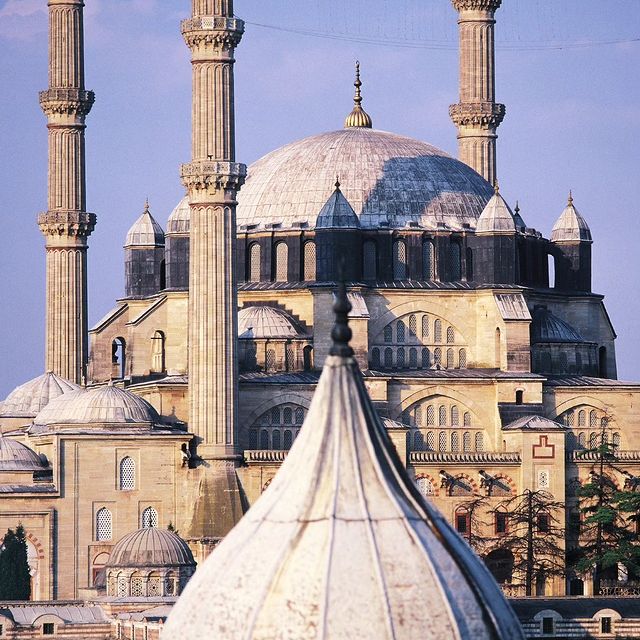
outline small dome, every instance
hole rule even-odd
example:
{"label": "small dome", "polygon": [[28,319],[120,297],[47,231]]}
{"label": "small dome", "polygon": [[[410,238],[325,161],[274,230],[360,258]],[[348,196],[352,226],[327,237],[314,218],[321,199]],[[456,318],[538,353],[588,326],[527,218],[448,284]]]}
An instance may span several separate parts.
{"label": "small dome", "polygon": [[586,342],[576,329],[563,320],[556,316],[544,306],[536,306],[532,314],[531,333],[531,344],[544,343],[582,343]]}
{"label": "small dome", "polygon": [[167,234],[188,234],[190,230],[190,209],[188,196],[184,196],[173,210],[167,222]]}
{"label": "small dome", "polygon": [[567,205],[554,225],[552,230],[551,237],[551,242],[578,241],[592,242],[592,238],[590,230],[586,222],[573,205],[573,199],[570,193]]}
{"label": "small dome", "polygon": [[106,566],[108,568],[116,567],[127,568],[140,567],[195,566],[195,561],[192,553],[186,542],[174,532],[167,529],[162,529],[155,527],[145,527],[126,535],[117,542],[112,551]]}
{"label": "small dome", "polygon": [[49,403],[34,419],[34,426],[45,426],[59,424],[101,424],[156,423],[160,422],[160,418],[156,411],[147,401],[132,393],[114,386],[108,385],[69,393]]}
{"label": "small dome", "polygon": [[356,229],[360,228],[359,220],[353,209],[340,190],[340,182],[336,181],[334,191],[321,210],[316,221],[316,229]]}
{"label": "small dome", "polygon": [[514,215],[496,187],[495,192],[483,210],[478,220],[476,230],[477,233],[512,233],[516,231],[516,224]]}
{"label": "small dome", "polygon": [[529,415],[517,419],[502,428],[504,430],[524,430],[528,431],[535,430],[539,431],[560,430],[565,430],[565,426],[547,418],[541,416]]}
{"label": "small dome", "polygon": [[241,309],[238,313],[238,334],[240,339],[288,338],[298,337],[304,334],[290,315],[279,309],[268,306],[252,306]]}
{"label": "small dome", "polygon": [[28,447],[20,442],[11,438],[0,435],[0,471],[35,471],[40,470],[46,467],[43,461],[38,454]]}
{"label": "small dome", "polygon": [[78,385],[58,376],[52,372],[48,372],[19,386],[11,392],[2,405],[0,412],[0,417],[24,417],[33,418],[52,400],[63,394],[80,389]]}
{"label": "small dome", "polygon": [[148,201],[146,202],[144,211],[128,231],[126,238],[125,247],[136,246],[151,246],[153,247],[164,246],[165,242],[164,236],[164,232],[160,226],[150,213]]}

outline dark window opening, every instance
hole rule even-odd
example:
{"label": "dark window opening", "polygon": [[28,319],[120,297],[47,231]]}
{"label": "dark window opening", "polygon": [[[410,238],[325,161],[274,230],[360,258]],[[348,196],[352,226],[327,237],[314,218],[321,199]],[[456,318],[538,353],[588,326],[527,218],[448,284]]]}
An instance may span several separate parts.
{"label": "dark window opening", "polygon": [[499,512],[495,514],[495,531],[496,535],[502,535],[507,533],[508,529],[508,513]]}
{"label": "dark window opening", "polygon": [[455,527],[457,531],[461,534],[466,534],[469,532],[470,524],[469,519],[469,514],[465,512],[459,512],[455,514]]}
{"label": "dark window opening", "polygon": [[554,634],[554,619],[551,617],[543,617],[542,622],[542,634]]}
{"label": "dark window opening", "polygon": [[517,390],[516,393],[516,404],[523,404],[524,391],[522,390]]}
{"label": "dark window opening", "polygon": [[54,623],[43,623],[42,632],[43,635],[54,635],[55,633],[55,627]]}
{"label": "dark window opening", "polygon": [[548,514],[539,514],[537,517],[537,528],[538,532],[543,533],[548,533],[550,528],[550,519]]}
{"label": "dark window opening", "polygon": [[600,621],[601,623],[601,633],[612,633],[612,619],[609,617],[602,617]]}

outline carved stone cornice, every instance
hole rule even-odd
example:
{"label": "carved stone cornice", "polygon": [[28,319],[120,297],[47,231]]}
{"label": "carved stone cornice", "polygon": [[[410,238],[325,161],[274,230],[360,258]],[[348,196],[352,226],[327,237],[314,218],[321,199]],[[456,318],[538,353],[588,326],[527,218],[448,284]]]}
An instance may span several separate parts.
{"label": "carved stone cornice", "polygon": [[96,215],[92,213],[77,211],[56,210],[52,211],[43,212],[38,215],[38,225],[45,236],[61,236],[86,237],[90,235],[94,229],[97,219]]}
{"label": "carved stone cornice", "polygon": [[498,127],[504,118],[506,109],[504,104],[485,102],[480,102],[476,103],[459,103],[450,106],[449,111],[450,116],[454,123],[459,126]]}
{"label": "carved stone cornice", "polygon": [[284,461],[288,453],[286,450],[244,450],[244,459],[247,464],[256,463],[280,463]]}
{"label": "carved stone cornice", "polygon": [[501,5],[502,0],[452,0],[453,7],[457,12],[470,10],[473,11],[496,11]]}
{"label": "carved stone cornice", "polygon": [[519,453],[515,452],[447,452],[425,451],[414,451],[409,453],[409,459],[410,463],[437,463],[442,464],[451,463],[455,464],[464,463],[488,463],[517,464],[521,463],[521,457]]}
{"label": "carved stone cornice", "polygon": [[217,161],[195,161],[181,165],[181,178],[184,185],[187,189],[193,189],[200,190],[207,189],[238,190],[244,183],[246,176],[246,165],[241,163]]}
{"label": "carved stone cornice", "polygon": [[181,21],[181,32],[186,43],[191,48],[195,48],[205,44],[211,44],[224,50],[229,50],[235,48],[241,40],[244,30],[244,21],[236,18],[229,18],[217,16],[200,16]]}
{"label": "carved stone cornice", "polygon": [[[578,463],[591,463],[599,461],[599,454],[596,452],[579,450],[577,451],[570,451],[566,453],[567,462]],[[615,452],[615,457],[611,460],[614,464],[622,462],[640,462],[640,450],[623,450]]]}
{"label": "carved stone cornice", "polygon": [[95,100],[95,95],[93,91],[85,90],[74,88],[52,88],[39,92],[39,101],[42,109],[46,115],[59,114],[64,114],[80,116],[86,116],[90,111]]}

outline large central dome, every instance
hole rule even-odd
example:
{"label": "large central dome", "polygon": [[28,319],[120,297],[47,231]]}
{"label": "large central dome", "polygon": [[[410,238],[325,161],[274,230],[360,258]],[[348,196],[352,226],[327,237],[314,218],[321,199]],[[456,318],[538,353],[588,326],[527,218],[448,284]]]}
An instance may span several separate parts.
{"label": "large central dome", "polygon": [[238,195],[237,223],[240,230],[278,224],[283,228],[298,227],[313,228],[318,214],[332,192],[337,174],[343,192],[358,216],[362,227],[367,228],[416,226],[427,229],[437,228],[441,222],[453,229],[462,229],[464,223],[475,229],[476,221],[493,192],[492,187],[470,167],[429,144],[403,136],[363,127],[351,127],[306,138],[271,152],[250,166],[246,182]]}

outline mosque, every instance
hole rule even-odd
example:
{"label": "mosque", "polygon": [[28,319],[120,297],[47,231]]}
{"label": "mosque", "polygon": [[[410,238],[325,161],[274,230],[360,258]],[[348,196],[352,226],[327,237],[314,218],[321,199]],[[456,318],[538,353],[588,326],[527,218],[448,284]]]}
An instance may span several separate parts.
{"label": "mosque", "polygon": [[[561,518],[576,518],[576,488],[588,478],[594,461],[578,455],[605,434],[620,453],[616,483],[640,475],[640,384],[616,380],[615,333],[600,294],[591,291],[591,234],[570,193],[548,238],[530,224],[535,222],[501,196],[496,173],[496,131],[506,112],[495,96],[494,25],[501,0],[453,0],[460,32],[460,95],[449,112],[458,132],[458,159],[424,142],[376,129],[364,106],[359,64],[356,68],[354,105],[341,128],[293,142],[266,155],[247,168],[235,159],[233,57],[245,27],[234,15],[232,0],[192,0],[192,16],[181,23],[181,32],[192,54],[193,92],[192,159],[179,170],[186,191],[163,228],[147,203],[124,240],[126,290],[95,327],[87,326],[87,250],[97,217],[86,210],[84,124],[95,98],[84,82],[82,0],[49,0],[49,88],[39,94],[49,135],[48,209],[37,217],[46,242],[46,373],[17,387],[0,406],[0,531],[22,523],[27,531],[34,601],[70,601],[101,597],[100,603],[67,612],[70,624],[87,625],[78,637],[97,637],[118,617],[118,630],[162,621],[194,571],[266,490],[296,442],[331,348],[336,283],[345,281],[352,352],[368,396],[416,491],[464,536],[472,526],[468,503],[481,495],[487,499],[481,556],[507,596],[523,596],[511,553],[501,548],[497,504],[528,489],[547,491],[567,506]],[[561,577],[537,576],[537,596],[591,595],[589,576]],[[60,608],[52,606],[40,619],[40,624],[59,624]],[[335,113],[337,128],[345,114]]]}

